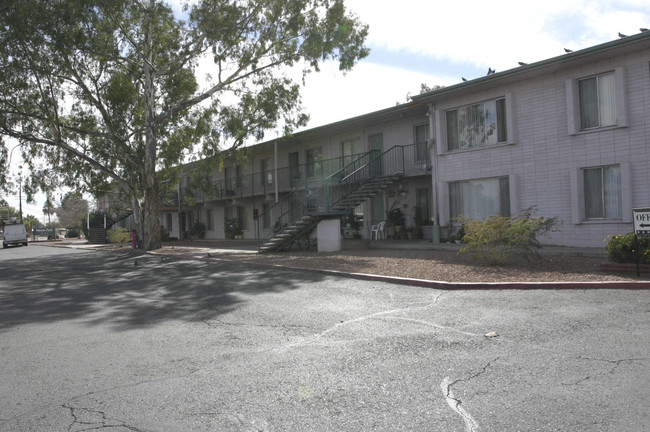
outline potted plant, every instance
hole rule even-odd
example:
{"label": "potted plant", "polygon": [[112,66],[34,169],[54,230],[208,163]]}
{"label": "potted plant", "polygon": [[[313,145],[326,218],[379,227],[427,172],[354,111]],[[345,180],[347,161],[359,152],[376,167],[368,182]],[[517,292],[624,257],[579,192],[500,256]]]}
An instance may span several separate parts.
{"label": "potted plant", "polygon": [[405,224],[405,219],[404,215],[402,211],[399,207],[395,207],[388,211],[387,212],[387,217],[386,221],[388,226],[392,226],[395,231],[395,238],[401,237],[401,232]]}
{"label": "potted plant", "polygon": [[243,235],[243,230],[241,226],[240,222],[238,218],[227,218],[224,223],[226,239],[230,239],[241,238]]}

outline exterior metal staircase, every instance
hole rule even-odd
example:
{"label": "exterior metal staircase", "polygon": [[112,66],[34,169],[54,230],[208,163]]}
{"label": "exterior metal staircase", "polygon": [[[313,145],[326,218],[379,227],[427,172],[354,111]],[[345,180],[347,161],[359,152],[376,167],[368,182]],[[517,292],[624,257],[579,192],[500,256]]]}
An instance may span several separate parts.
{"label": "exterior metal staircase", "polygon": [[321,220],[342,217],[404,175],[404,147],[396,146],[384,152],[374,151],[363,154],[354,161],[322,180],[306,180],[295,187],[256,219],[257,237],[261,239],[258,248],[261,253],[286,249],[301,237],[309,234]]}
{"label": "exterior metal staircase", "polygon": [[120,221],[125,219],[133,214],[133,210],[127,210],[117,215],[106,220],[106,228],[108,228]]}

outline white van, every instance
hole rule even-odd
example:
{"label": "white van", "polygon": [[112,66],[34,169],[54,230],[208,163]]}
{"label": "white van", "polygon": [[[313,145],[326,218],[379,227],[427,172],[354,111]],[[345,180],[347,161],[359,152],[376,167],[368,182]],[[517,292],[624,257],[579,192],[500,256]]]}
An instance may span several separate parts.
{"label": "white van", "polygon": [[14,220],[6,221],[4,225],[3,242],[3,248],[6,248],[10,245],[21,245],[26,246],[28,245],[26,232],[25,227],[22,220]]}

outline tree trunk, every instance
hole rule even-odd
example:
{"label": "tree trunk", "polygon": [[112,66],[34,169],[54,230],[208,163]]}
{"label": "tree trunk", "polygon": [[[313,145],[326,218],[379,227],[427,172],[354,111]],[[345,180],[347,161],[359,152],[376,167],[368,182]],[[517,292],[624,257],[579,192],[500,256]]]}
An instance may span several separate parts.
{"label": "tree trunk", "polygon": [[133,197],[132,196],[131,200],[133,212],[133,218],[135,226],[135,230],[139,240],[138,243],[141,244],[141,240],[143,237],[144,230],[143,228],[144,224],[143,217],[143,212],[139,202],[137,198]]}
{"label": "tree trunk", "polygon": [[158,187],[156,179],[156,167],[157,143],[155,117],[155,89],[153,78],[152,62],[153,60],[151,35],[154,10],[154,0],[150,0],[145,34],[145,60],[143,64],[144,72],[144,98],[145,120],[145,148],[144,171],[144,194],[142,238],[142,247],[145,251],[161,248],[158,194]]}

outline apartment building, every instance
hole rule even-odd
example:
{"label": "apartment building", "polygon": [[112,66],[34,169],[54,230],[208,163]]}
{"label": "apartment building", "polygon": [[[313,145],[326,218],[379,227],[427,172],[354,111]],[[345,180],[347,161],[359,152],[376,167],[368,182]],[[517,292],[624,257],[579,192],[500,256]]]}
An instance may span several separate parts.
{"label": "apartment building", "polygon": [[538,215],[559,218],[558,230],[545,239],[546,243],[571,246],[602,246],[608,236],[632,231],[632,209],[650,205],[650,31],[639,34],[474,80],[414,98],[417,102],[429,104],[435,144],[433,154],[436,211],[442,224],[461,213],[479,219],[495,214],[512,215],[534,205]]}
{"label": "apartment building", "polygon": [[[324,188],[329,187],[328,193],[333,193],[333,182],[339,183],[342,177],[355,171],[372,169],[371,177],[380,174],[382,170],[393,169],[398,174],[356,205],[342,209],[327,217],[344,218],[354,221],[354,227],[343,235],[364,238],[369,237],[371,225],[386,219],[386,211],[397,206],[404,211],[407,225],[416,225],[416,211],[419,223],[432,224],[432,183],[429,133],[430,129],[426,104],[410,102],[405,104],[295,134],[289,137],[262,143],[245,148],[238,155],[225,158],[222,170],[213,170],[204,183],[210,186],[202,188],[192,187],[191,164],[187,167],[180,183],[177,195],[163,209],[161,223],[173,237],[184,237],[186,231],[192,231],[194,222],[199,222],[206,227],[205,237],[209,239],[223,239],[228,236],[227,221],[237,219],[241,225],[243,238],[258,238],[280,221],[285,225],[291,222],[286,216],[299,219],[308,211],[315,213],[327,212],[318,198],[325,193]],[[273,214],[272,207],[282,207],[284,201],[287,215]]]}
{"label": "apartment building", "polygon": [[[447,223],[460,214],[479,219],[498,214],[515,215],[528,207],[535,207],[537,216],[558,217],[558,230],[542,240],[546,243],[570,246],[602,246],[607,236],[632,231],[632,208],[650,206],[650,31],[642,33],[415,96],[411,102],[248,147],[244,157],[226,159],[223,169],[209,173],[204,191],[189,187],[191,166],[178,188],[177,199],[162,210],[161,222],[173,237],[182,237],[197,220],[206,226],[206,238],[219,239],[228,237],[226,221],[240,220],[242,237],[266,239],[281,236],[288,240],[316,228],[322,221],[344,218],[341,234],[369,238],[371,225],[386,219],[387,212],[398,207],[404,213],[406,226]],[[345,220],[356,222],[354,229],[346,231]],[[287,233],[297,222],[304,225]]]}

